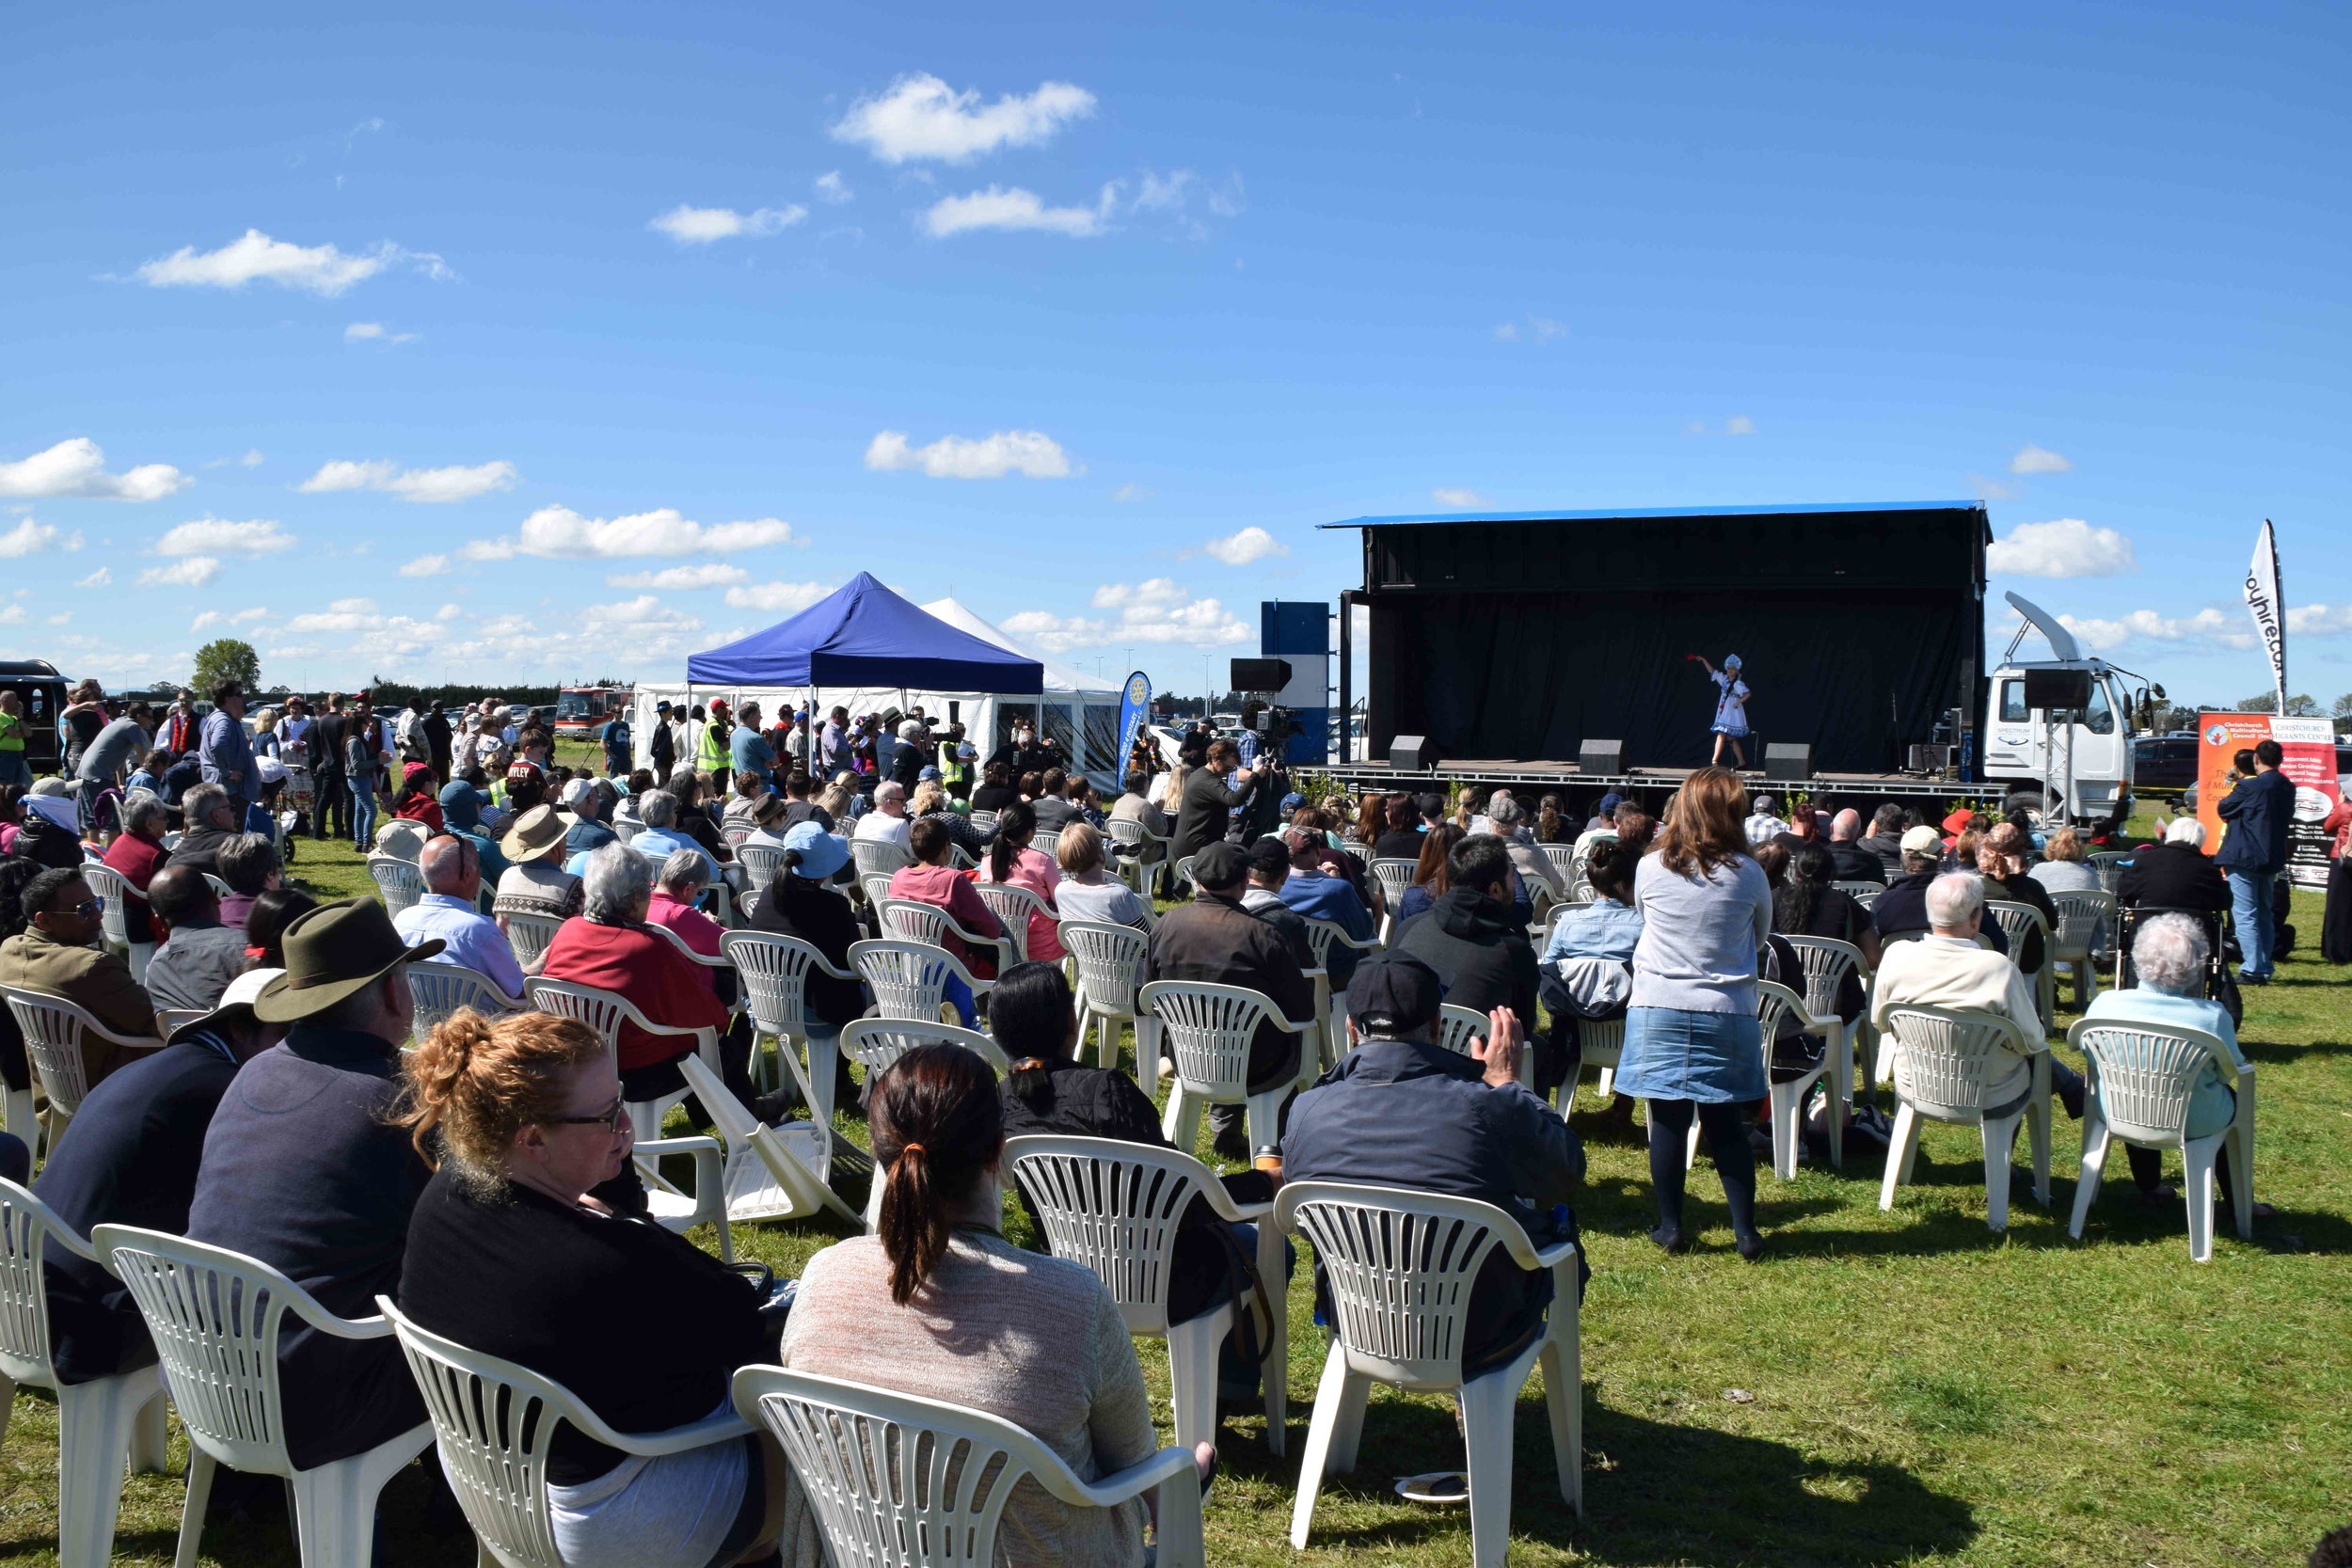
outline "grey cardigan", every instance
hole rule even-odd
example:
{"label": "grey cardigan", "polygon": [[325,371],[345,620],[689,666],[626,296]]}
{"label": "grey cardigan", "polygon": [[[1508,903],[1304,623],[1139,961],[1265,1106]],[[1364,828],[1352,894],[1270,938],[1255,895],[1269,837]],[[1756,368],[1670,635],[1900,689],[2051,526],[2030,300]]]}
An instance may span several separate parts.
{"label": "grey cardigan", "polygon": [[1634,952],[1631,1006],[1753,1015],[1756,1008],[1757,955],[1772,933],[1772,906],[1768,879],[1755,861],[1742,854],[1720,865],[1706,879],[1671,873],[1654,851],[1641,860],[1635,877],[1635,905],[1643,916],[1643,931]]}

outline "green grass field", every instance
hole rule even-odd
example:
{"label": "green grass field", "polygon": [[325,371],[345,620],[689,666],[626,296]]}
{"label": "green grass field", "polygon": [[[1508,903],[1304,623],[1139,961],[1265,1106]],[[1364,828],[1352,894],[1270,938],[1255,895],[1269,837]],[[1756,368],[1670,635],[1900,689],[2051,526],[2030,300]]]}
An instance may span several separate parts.
{"label": "green grass field", "polygon": [[[2007,1237],[1987,1232],[1976,1134],[1931,1126],[1916,1175],[1891,1214],[1878,1212],[1875,1160],[1836,1173],[1807,1165],[1788,1184],[1761,1173],[1760,1212],[1773,1249],[1759,1267],[1739,1262],[1709,1167],[1692,1173],[1693,1254],[1666,1259],[1643,1238],[1653,1218],[1642,1146],[1603,1132],[1589,1088],[1574,1120],[1589,1132],[1590,1182],[1578,1206],[1595,1274],[1582,1314],[1587,1517],[1579,1525],[1559,1503],[1537,1386],[1520,1401],[1513,1551],[1519,1563],[2089,1565],[2299,1563],[2319,1534],[2352,1520],[2345,1260],[2352,1248],[2352,972],[2316,961],[2319,899],[2298,893],[2294,915],[2305,940],[2268,990],[2249,991],[2243,1049],[2261,1073],[2257,1193],[2279,1211],[2245,1243],[2225,1224],[2211,1264],[2189,1263],[2182,1206],[2142,1208],[2116,1160],[2083,1243],[2066,1237],[2079,1127],[2058,1116],[2050,1210],[2032,1204],[2022,1171]],[[1439,1401],[1379,1393],[1370,1407],[1359,1472],[1326,1485],[1310,1551],[1295,1554],[1285,1540],[1296,1460],[1323,1357],[1302,1265],[1291,1291],[1290,1460],[1271,1456],[1258,1411],[1230,1415],[1209,1521],[1211,1561],[1467,1564],[1470,1544],[1464,1512],[1401,1503],[1392,1479],[1461,1463],[1453,1419]],[[0,1560],[54,1562],[55,1418],[47,1393],[20,1392],[0,1460]],[[461,1520],[434,1509],[421,1467],[387,1492],[389,1564],[472,1562]],[[119,1542],[121,1561],[168,1562],[183,1493],[177,1477],[139,1476],[128,1484]],[[243,1522],[214,1520],[203,1560],[249,1568],[294,1562],[282,1514],[262,1507]],[[790,1274],[836,1233],[808,1225],[739,1227],[738,1247]],[[294,873],[326,895],[371,890],[351,851],[303,842]],[[1164,1397],[1165,1353],[1143,1343],[1145,1375]],[[1031,1241],[1017,1212],[1008,1233]]]}

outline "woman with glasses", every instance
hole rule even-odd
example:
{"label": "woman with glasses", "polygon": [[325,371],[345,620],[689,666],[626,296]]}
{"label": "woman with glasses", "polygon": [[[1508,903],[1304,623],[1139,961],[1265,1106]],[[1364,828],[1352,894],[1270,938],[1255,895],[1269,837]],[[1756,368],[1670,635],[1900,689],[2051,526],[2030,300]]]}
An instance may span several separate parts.
{"label": "woman with glasses", "polygon": [[[405,1117],[421,1155],[437,1167],[411,1216],[398,1300],[421,1327],[555,1379],[618,1432],[651,1433],[726,1410],[735,1369],[775,1359],[775,1335],[761,1323],[762,1297],[743,1275],[629,1210],[635,1183],[625,1175],[633,1141],[618,1078],[601,1038],[581,1022],[535,1012],[488,1020],[469,1009],[457,1011],[407,1057]],[[566,1568],[694,1568],[734,1562],[771,1538],[783,1490],[753,1437],[650,1459],[627,1455],[564,1427],[553,1438],[548,1465],[551,1530]]]}

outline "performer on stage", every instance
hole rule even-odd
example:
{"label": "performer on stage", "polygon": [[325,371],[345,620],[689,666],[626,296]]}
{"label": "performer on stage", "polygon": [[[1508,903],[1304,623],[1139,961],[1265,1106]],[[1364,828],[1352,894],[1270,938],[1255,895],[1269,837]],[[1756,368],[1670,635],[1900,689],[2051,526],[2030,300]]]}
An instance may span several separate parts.
{"label": "performer on stage", "polygon": [[1751,693],[1749,686],[1741,679],[1742,662],[1738,655],[1727,656],[1720,671],[1701,655],[1687,656],[1706,668],[1711,680],[1720,689],[1719,703],[1711,729],[1715,738],[1710,766],[1720,766],[1726,740],[1730,743],[1739,768],[1747,768],[1743,741],[1750,733],[1744,707]]}

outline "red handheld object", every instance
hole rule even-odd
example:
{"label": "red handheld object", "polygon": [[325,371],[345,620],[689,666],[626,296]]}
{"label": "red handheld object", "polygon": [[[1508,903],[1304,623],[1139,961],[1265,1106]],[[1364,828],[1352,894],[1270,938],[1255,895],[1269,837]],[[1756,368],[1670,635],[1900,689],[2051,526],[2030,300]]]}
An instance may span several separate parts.
{"label": "red handheld object", "polygon": [[1693,653],[1685,655],[1687,661],[1699,663],[1703,665],[1707,662],[1702,656]]}

